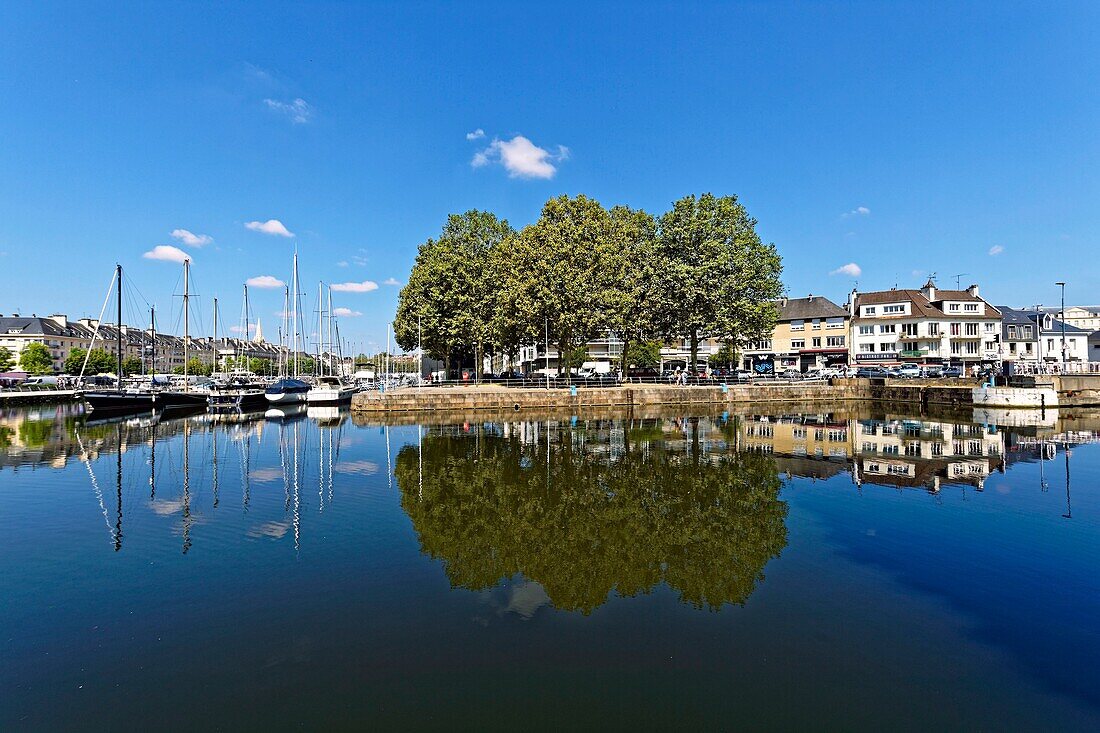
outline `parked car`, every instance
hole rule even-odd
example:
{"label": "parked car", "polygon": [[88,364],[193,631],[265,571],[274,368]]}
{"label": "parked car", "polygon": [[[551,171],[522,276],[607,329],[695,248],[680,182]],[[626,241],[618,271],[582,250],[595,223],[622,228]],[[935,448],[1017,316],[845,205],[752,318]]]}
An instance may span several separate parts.
{"label": "parked car", "polygon": [[586,375],[583,381],[585,386],[594,387],[600,387],[617,386],[619,382],[618,374],[614,372],[593,372]]}
{"label": "parked car", "polygon": [[943,367],[939,365],[927,365],[922,368],[922,376],[929,378],[939,378],[943,376]]}
{"label": "parked car", "polygon": [[941,376],[947,378],[959,378],[963,376],[963,368],[956,366],[949,366],[942,369]]}
{"label": "parked car", "polygon": [[857,368],[855,375],[858,378],[884,378],[889,376],[888,372],[885,368],[877,366],[865,366]]}
{"label": "parked car", "polygon": [[798,370],[793,368],[784,370],[777,375],[777,378],[789,380],[800,380],[803,378],[803,374]]}
{"label": "parked car", "polygon": [[920,367],[915,364],[908,364],[898,368],[898,376],[902,378],[919,378],[922,372]]}
{"label": "parked car", "polygon": [[658,381],[661,377],[660,371],[655,367],[632,367],[627,370],[627,377],[629,381],[644,382],[653,382]]}

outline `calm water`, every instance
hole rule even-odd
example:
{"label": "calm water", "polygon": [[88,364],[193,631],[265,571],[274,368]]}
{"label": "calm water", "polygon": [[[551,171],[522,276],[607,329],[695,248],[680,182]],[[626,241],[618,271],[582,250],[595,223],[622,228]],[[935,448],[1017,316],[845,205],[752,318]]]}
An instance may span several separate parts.
{"label": "calm water", "polygon": [[446,424],[357,424],[338,411],[217,422],[209,416],[96,424],[64,407],[0,412],[0,730],[282,728],[497,729],[894,729],[1083,730],[1100,728],[1100,443],[1100,413],[916,417],[868,408],[739,415],[664,415]]}

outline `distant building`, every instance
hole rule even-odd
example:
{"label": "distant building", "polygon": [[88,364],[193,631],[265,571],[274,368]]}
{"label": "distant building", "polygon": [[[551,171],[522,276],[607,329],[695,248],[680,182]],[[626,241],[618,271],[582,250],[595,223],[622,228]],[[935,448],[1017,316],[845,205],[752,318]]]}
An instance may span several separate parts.
{"label": "distant building", "polygon": [[965,290],[940,290],[931,279],[920,290],[898,289],[861,293],[853,289],[848,303],[851,319],[851,359],[854,364],[899,364],[903,363],[936,364],[950,363],[964,365],[1000,362],[1001,312],[979,296],[978,285],[972,285]]}
{"label": "distant building", "polygon": [[[1063,362],[1063,324],[1050,313],[1014,309],[1004,306],[997,307],[1003,313],[1001,360],[1021,363],[1053,365]],[[1070,363],[1088,362],[1093,350],[1090,345],[1091,333],[1084,329],[1071,325],[1067,322],[1065,326],[1065,362]]]}
{"label": "distant building", "polygon": [[1041,309],[1053,317],[1066,321],[1067,325],[1091,332],[1100,330],[1100,306],[1067,306],[1062,314],[1060,307],[1048,307]]}

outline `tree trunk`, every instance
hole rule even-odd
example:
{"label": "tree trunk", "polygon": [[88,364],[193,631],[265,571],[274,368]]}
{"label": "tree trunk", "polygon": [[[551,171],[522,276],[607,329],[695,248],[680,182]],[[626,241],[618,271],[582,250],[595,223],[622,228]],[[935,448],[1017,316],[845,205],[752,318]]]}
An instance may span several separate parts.
{"label": "tree trunk", "polygon": [[631,341],[627,338],[622,338],[623,343],[620,361],[620,375],[625,383],[626,380],[628,365],[628,351]]}
{"label": "tree trunk", "polygon": [[699,342],[699,337],[697,328],[691,331],[690,342],[690,363],[688,367],[689,374],[695,375],[696,370],[696,366],[698,354]]}
{"label": "tree trunk", "polygon": [[444,380],[450,379],[450,371],[451,355],[449,350],[444,353]]}

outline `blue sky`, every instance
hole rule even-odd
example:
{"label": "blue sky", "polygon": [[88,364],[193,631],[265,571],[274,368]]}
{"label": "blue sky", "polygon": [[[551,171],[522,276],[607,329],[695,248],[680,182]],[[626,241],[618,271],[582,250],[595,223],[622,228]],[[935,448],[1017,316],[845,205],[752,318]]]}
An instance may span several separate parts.
{"label": "blue sky", "polygon": [[[623,203],[658,213],[687,192],[737,193],[782,254],[790,295],[823,294],[841,302],[857,278],[862,289],[917,286],[934,270],[943,286],[976,281],[990,300],[1017,304],[1056,303],[1055,280],[1066,279],[1071,302],[1100,302],[1100,72],[1100,4],[788,3],[459,4],[269,3],[251,4],[4,3],[0,20],[0,312],[98,314],[113,264],[119,260],[146,298],[158,304],[166,328],[178,322],[179,265],[142,256],[163,245],[189,252],[204,318],[215,295],[228,322],[239,319],[241,284],[249,278],[287,279],[295,245],[308,293],[319,280],[360,285],[335,294],[335,304],[357,314],[342,319],[342,332],[368,351],[383,342],[399,291],[420,242],[438,232],[448,212],[490,209],[519,227],[534,220],[548,196],[585,193],[608,205]],[[252,288],[253,308],[273,338],[282,304],[281,289]]]}

